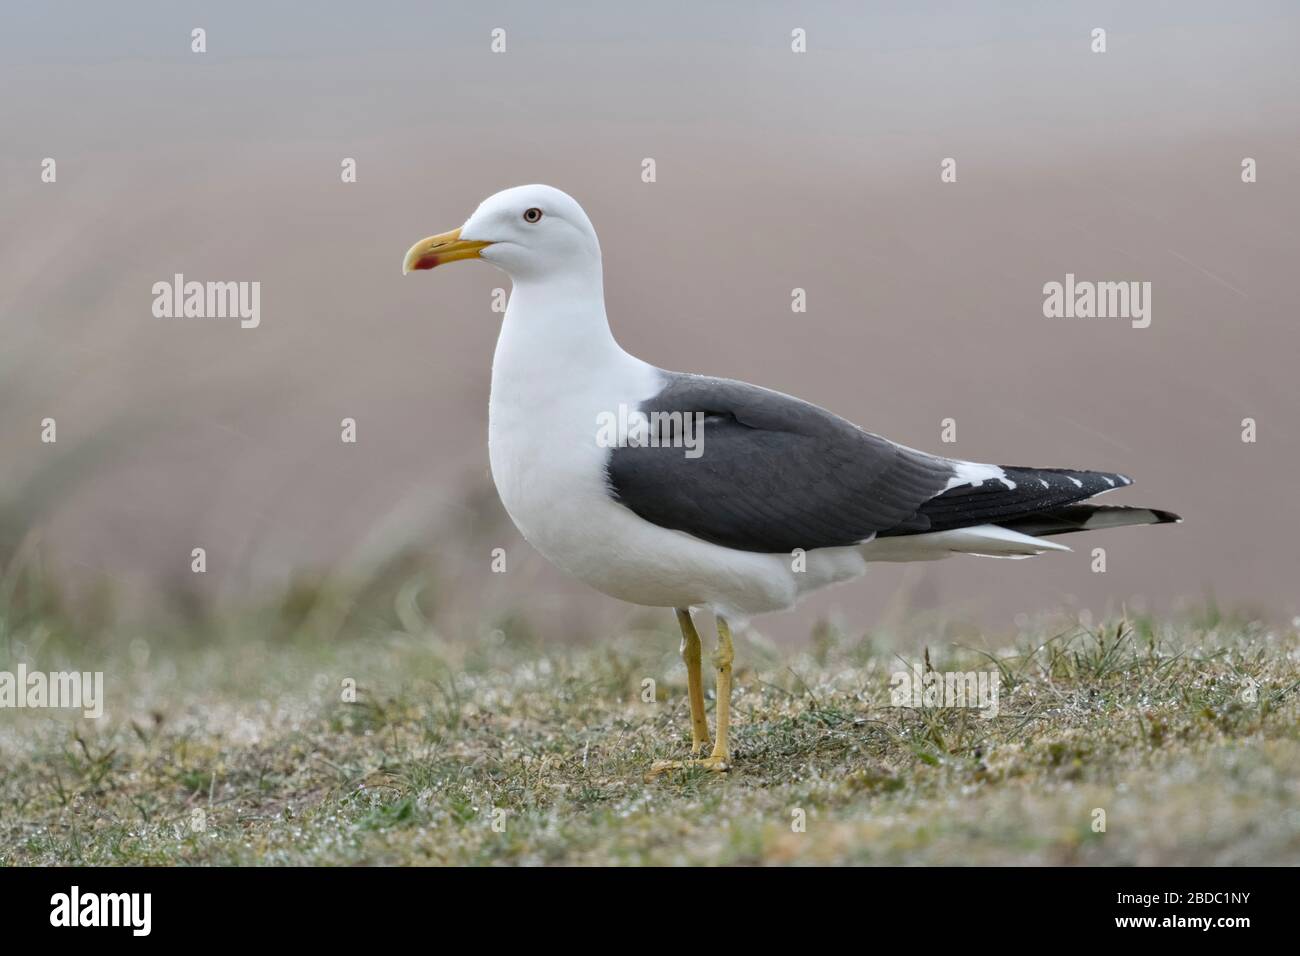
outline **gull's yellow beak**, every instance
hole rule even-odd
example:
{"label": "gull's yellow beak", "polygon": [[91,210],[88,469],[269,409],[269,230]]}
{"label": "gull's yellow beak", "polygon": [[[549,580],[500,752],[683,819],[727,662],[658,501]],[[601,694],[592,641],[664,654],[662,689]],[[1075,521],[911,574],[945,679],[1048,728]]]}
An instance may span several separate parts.
{"label": "gull's yellow beak", "polygon": [[403,275],[415,270],[431,269],[441,264],[464,259],[478,258],[481,250],[491,244],[490,242],[465,240],[460,239],[460,228],[423,239],[413,245],[406,254],[403,263]]}

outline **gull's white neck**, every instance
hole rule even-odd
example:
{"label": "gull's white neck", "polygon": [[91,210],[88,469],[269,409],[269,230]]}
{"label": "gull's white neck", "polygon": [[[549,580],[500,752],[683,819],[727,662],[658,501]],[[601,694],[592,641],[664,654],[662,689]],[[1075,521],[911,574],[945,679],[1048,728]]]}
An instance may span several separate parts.
{"label": "gull's white neck", "polygon": [[494,356],[490,410],[493,429],[529,420],[535,425],[549,412],[548,429],[563,428],[571,424],[590,432],[596,411],[615,410],[621,402],[634,406],[657,392],[660,375],[656,369],[625,352],[614,339],[606,314],[600,258],[538,276],[516,276]]}
{"label": "gull's white neck", "polygon": [[528,369],[544,375],[562,374],[625,361],[628,357],[613,338],[606,315],[602,277],[598,261],[592,267],[536,278],[515,279],[495,353],[493,383],[495,389],[503,372],[513,377]]}

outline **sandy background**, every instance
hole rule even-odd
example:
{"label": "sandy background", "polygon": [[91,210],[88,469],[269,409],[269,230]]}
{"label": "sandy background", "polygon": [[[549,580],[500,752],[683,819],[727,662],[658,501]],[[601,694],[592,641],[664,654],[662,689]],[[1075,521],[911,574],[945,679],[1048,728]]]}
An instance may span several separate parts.
{"label": "sandy background", "polygon": [[[1123,470],[1138,482],[1114,501],[1176,509],[1187,523],[1074,538],[1076,553],[1016,563],[963,559],[909,568],[883,565],[867,580],[814,597],[799,613],[761,622],[768,634],[792,638],[829,613],[863,627],[927,607],[996,623],[1063,603],[1100,613],[1125,601],[1159,609],[1205,597],[1295,615],[1300,334],[1295,315],[1300,7],[1283,3],[1013,5],[989,14],[965,4],[657,4],[616,11],[607,4],[311,4],[79,3],[0,11],[0,516],[8,544],[42,548],[77,581],[106,577],[142,600],[195,584],[189,549],[207,547],[210,569],[199,585],[221,601],[273,592],[301,568],[348,568],[414,541],[445,569],[465,606],[528,606],[536,631],[555,636],[626,623],[630,609],[567,581],[517,538],[487,486],[486,413],[490,358],[499,319],[488,306],[504,275],[472,263],[402,280],[400,259],[412,240],[459,225],[482,197],[511,184],[546,181],[576,195],[600,230],[614,333],[628,350],[665,367],[743,378],[794,393],[908,445],[978,461]],[[261,281],[262,324],[153,318],[150,286],[178,271],[193,279]],[[1043,318],[1041,287],[1065,277],[1152,282],[1153,324]],[[500,545],[511,555],[511,574],[490,575],[488,551]],[[358,445],[339,443],[339,419],[358,419]],[[58,419],[58,445],[41,445],[39,421]],[[193,26],[206,27],[209,53],[188,52]],[[357,158],[359,183],[339,182],[341,158]],[[808,30],[809,53],[790,53],[791,28]],[[939,183],[940,159],[957,159],[958,183]],[[1089,571],[1093,546],[1108,548],[1108,573]],[[489,53],[489,31],[506,28],[508,53]],[[1090,30],[1108,29],[1108,53],[1090,53]],[[807,289],[808,313],[790,313],[790,289]],[[1258,160],[1259,182],[1240,182],[1243,156]],[[944,417],[958,420],[958,443],[939,443]],[[44,156],[57,158],[58,183],[39,181]],[[1239,440],[1245,416],[1258,420],[1258,443]],[[642,158],[656,159],[658,182],[640,182]]]}

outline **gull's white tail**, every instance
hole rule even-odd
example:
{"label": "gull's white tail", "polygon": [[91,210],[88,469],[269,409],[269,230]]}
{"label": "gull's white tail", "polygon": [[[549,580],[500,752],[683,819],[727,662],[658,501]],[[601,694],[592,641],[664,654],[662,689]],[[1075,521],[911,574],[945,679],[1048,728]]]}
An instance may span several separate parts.
{"label": "gull's white tail", "polygon": [[1023,558],[1038,555],[1048,551],[1070,551],[1070,548],[997,525],[987,524],[924,534],[878,538],[863,544],[859,550],[868,561],[902,561],[935,560],[959,554],[1004,558]]}

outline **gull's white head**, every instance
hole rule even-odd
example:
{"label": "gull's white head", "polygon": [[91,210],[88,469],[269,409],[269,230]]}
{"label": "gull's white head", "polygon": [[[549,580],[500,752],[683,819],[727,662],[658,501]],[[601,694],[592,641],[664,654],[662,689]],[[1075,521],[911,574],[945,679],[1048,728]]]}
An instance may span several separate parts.
{"label": "gull's white head", "polygon": [[402,273],[426,269],[461,259],[480,258],[494,264],[515,279],[532,279],[567,273],[585,273],[600,267],[600,249],[594,228],[579,204],[564,192],[546,185],[526,185],[503,190],[484,200],[460,228],[418,241],[406,252]]}

